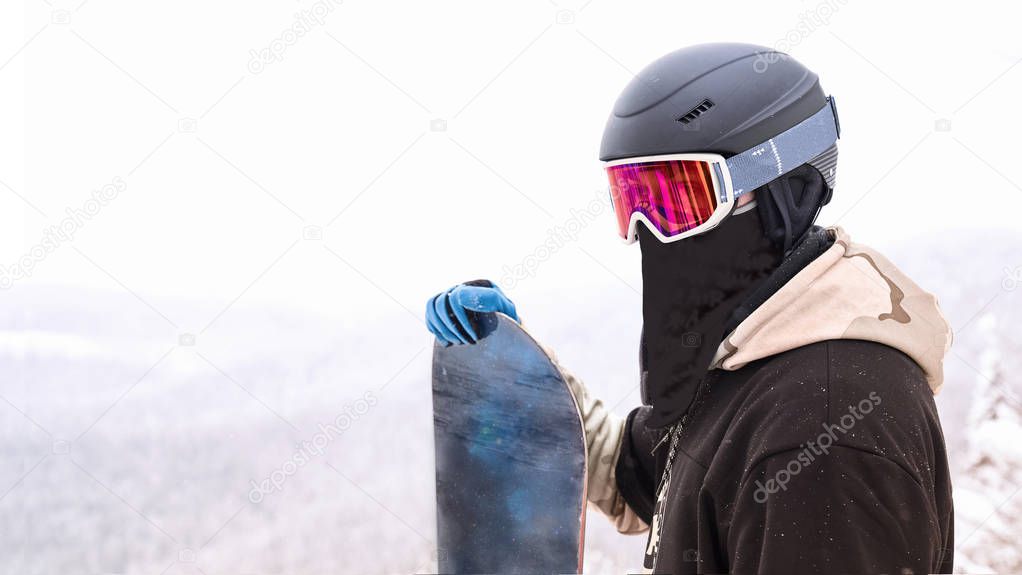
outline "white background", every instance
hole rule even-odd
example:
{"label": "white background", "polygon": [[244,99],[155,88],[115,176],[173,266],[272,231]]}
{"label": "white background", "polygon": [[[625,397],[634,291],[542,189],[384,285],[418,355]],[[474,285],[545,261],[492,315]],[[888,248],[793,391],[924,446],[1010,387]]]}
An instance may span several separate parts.
{"label": "white background", "polygon": [[[1019,224],[1022,165],[1016,158],[1022,66],[1015,5],[1000,3],[735,2],[724,7],[692,2],[530,1],[522,2],[180,2],[155,4],[117,0],[29,0],[0,8],[0,260],[11,280],[1,300],[0,526],[19,534],[0,544],[12,572],[65,570],[167,572],[202,570],[401,572],[430,569],[433,536],[428,360],[430,340],[420,318],[427,296],[460,281],[483,277],[501,281],[515,265],[529,264],[532,273],[507,287],[526,323],[622,415],[638,402],[635,380],[641,282],[638,247],[619,243],[609,209],[591,209],[606,197],[597,152],[604,122],[619,91],[647,62],[684,45],[726,39],[782,47],[819,73],[824,89],[838,100],[842,126],[837,192],[820,223],[843,225],[855,240],[880,248],[940,298],[959,338],[941,405],[950,444],[967,450],[966,421],[972,382],[988,376],[976,356],[990,338],[1003,341],[1020,333],[1008,314],[1018,308]],[[249,480],[263,478],[321,423],[369,391],[379,406],[357,420],[322,460],[301,469],[270,502],[248,505]],[[590,521],[590,565],[597,571],[639,565],[642,540],[615,538],[597,518]],[[117,180],[126,188],[42,257],[24,257],[96,190]],[[592,212],[574,238],[553,250],[536,252],[558,226],[574,226],[585,209]],[[256,67],[251,58],[267,48],[275,58]],[[987,501],[975,525],[1001,502]],[[298,22],[304,34],[281,39]]]}

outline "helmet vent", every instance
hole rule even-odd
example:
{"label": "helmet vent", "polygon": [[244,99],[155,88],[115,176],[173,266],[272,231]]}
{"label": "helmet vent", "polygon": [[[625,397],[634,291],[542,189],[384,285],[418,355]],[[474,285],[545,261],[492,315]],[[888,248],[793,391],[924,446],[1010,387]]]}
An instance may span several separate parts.
{"label": "helmet vent", "polygon": [[712,101],[707,99],[697,106],[677,119],[677,121],[683,124],[688,124],[695,120],[704,113],[713,107],[714,105]]}

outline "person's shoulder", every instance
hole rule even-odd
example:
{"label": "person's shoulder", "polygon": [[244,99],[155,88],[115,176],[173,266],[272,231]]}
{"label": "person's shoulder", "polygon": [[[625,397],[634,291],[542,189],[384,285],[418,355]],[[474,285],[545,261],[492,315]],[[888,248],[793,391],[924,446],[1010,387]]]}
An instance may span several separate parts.
{"label": "person's shoulder", "polygon": [[832,408],[856,404],[866,398],[871,398],[906,417],[935,409],[932,392],[921,367],[906,354],[892,347],[875,342],[858,340],[833,340],[824,343],[827,351],[828,383]]}
{"label": "person's shoulder", "polygon": [[861,340],[829,340],[808,345],[781,353],[762,361],[748,381],[746,408],[766,409],[777,416],[793,415],[792,410],[817,413],[821,422],[832,422],[843,415],[846,408],[867,400],[880,404],[885,403],[898,411],[933,407],[932,394],[923,371],[913,360],[901,351],[880,343]]}
{"label": "person's shoulder", "polygon": [[826,435],[829,443],[874,454],[914,468],[931,458],[942,439],[934,401],[921,368],[902,352],[880,343],[858,340],[830,340],[816,343],[782,353],[762,361],[747,382],[743,401],[732,422],[731,440],[744,439],[747,450],[743,458],[750,465],[772,455],[802,448]]}

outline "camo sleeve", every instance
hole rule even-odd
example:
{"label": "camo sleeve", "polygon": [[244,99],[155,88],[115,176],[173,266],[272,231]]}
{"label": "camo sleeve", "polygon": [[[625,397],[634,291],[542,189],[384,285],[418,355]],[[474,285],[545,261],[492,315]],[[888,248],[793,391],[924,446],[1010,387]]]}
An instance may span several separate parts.
{"label": "camo sleeve", "polygon": [[560,365],[551,350],[543,347],[564,378],[577,402],[584,425],[587,449],[588,470],[587,500],[610,519],[620,533],[635,534],[645,532],[649,527],[625,501],[617,487],[616,468],[624,437],[626,421],[610,412],[601,400],[590,395],[581,381]]}

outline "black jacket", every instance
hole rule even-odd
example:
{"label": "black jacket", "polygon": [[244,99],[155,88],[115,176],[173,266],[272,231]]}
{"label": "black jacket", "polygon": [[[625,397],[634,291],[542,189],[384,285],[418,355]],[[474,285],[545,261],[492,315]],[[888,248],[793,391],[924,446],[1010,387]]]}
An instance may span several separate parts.
{"label": "black jacket", "polygon": [[645,428],[649,408],[639,408],[630,413],[616,468],[617,487],[629,506],[652,527],[650,537],[660,536],[652,566],[655,573],[948,573],[953,569],[953,514],[950,482],[944,442],[932,393],[921,368],[901,351],[878,343],[848,339],[818,342],[755,361],[735,371],[710,371],[679,431],[662,517],[654,519],[656,493],[666,465],[671,443],[664,431]]}

